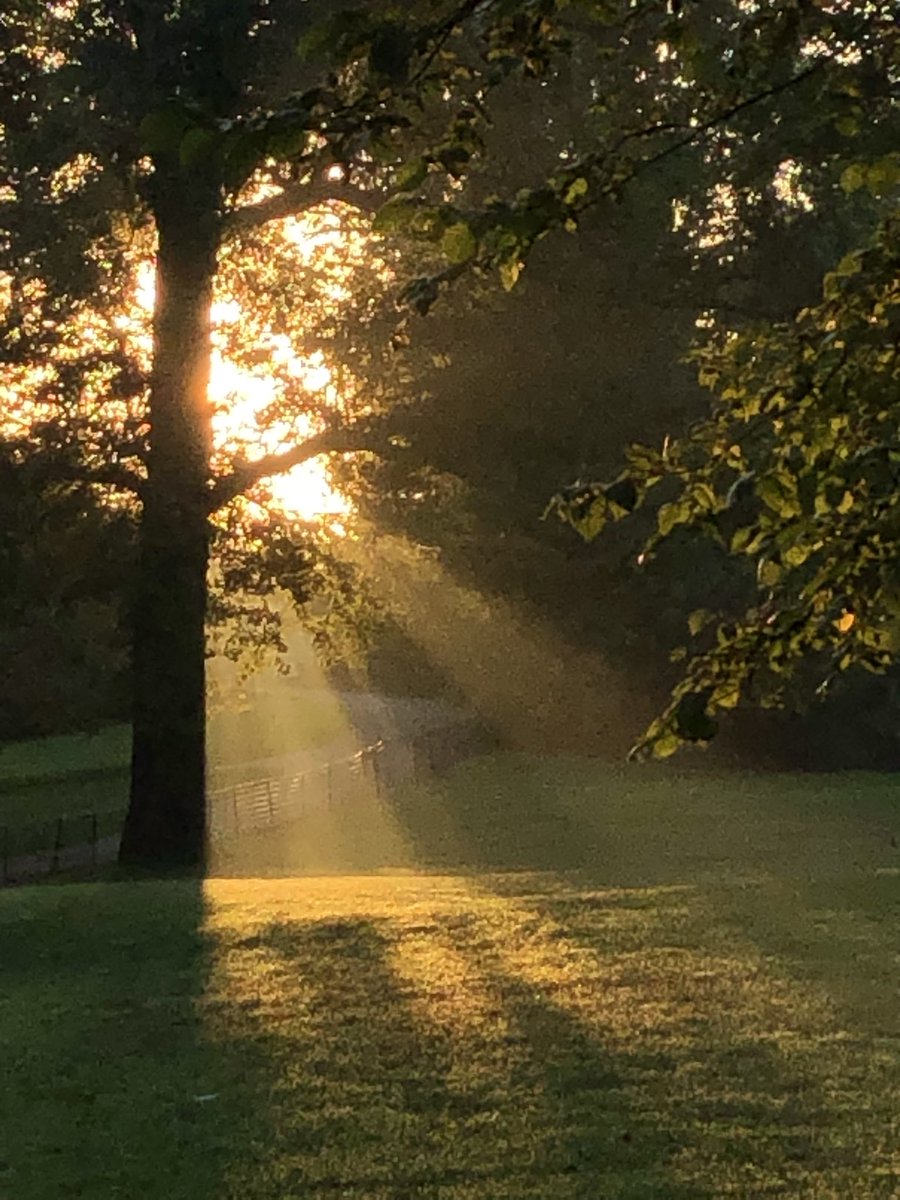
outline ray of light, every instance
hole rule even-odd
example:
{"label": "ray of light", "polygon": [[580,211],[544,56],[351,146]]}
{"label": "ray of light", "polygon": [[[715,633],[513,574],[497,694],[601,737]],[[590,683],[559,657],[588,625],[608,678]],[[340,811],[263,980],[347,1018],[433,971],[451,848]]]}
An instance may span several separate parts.
{"label": "ray of light", "polygon": [[631,735],[648,713],[648,700],[596,653],[580,652],[567,643],[549,625],[505,599],[481,593],[456,581],[434,555],[425,553],[404,538],[384,535],[373,537],[347,537],[338,541],[336,551],[355,562],[378,600],[409,637],[444,674],[474,709],[508,744],[525,748],[600,753],[621,759],[627,751]]}
{"label": "ray of light", "polygon": [[[357,754],[370,739],[356,724],[348,704],[314,654],[309,636],[284,603],[282,617],[289,675],[272,664],[247,676],[239,667],[218,655],[209,661],[211,716],[208,735],[210,798],[210,866],[212,873],[256,875],[341,873],[386,866],[412,866],[409,844],[373,771]],[[266,811],[270,786],[276,811]]]}

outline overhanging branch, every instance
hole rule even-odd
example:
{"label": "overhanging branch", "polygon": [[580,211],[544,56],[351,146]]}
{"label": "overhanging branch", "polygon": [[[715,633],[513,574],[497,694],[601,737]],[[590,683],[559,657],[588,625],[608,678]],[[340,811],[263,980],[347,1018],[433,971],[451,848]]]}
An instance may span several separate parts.
{"label": "overhanging branch", "polygon": [[314,458],[327,454],[348,453],[374,448],[377,440],[375,424],[366,421],[339,428],[326,429],[288,450],[266,455],[256,460],[238,463],[229,473],[212,481],[209,491],[208,510],[212,513],[237,498],[258,482],[286,472]]}
{"label": "overhanging branch", "polygon": [[378,191],[359,188],[342,181],[325,178],[287,186],[275,195],[236,209],[224,217],[223,232],[224,238],[244,230],[259,228],[271,222],[298,215],[329,202],[339,202],[353,207],[362,212],[375,214],[384,202],[384,196]]}

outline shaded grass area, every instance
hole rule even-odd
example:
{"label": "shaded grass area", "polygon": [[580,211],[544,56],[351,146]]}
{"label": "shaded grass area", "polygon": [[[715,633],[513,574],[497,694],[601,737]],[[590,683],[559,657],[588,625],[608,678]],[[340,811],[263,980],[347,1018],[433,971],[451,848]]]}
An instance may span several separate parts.
{"label": "shaded grass area", "polygon": [[60,817],[67,817],[62,832],[63,843],[69,846],[87,841],[91,835],[91,826],[86,817],[89,813],[99,814],[99,836],[115,832],[127,800],[130,727],[123,725],[108,727],[92,735],[77,735],[11,743],[0,748],[0,819],[7,854],[13,856],[52,846],[58,835],[56,824]]}
{"label": "shaded grass area", "polygon": [[[124,883],[23,889],[0,895],[0,1132],[0,1195],[32,1200],[63,1196],[252,1200],[346,1197],[352,1200],[572,1200],[784,1196],[821,1200],[896,1196],[900,1190],[900,1132],[895,1099],[900,1087],[900,865],[889,839],[893,781],[874,778],[697,780],[600,772],[591,763],[498,758],[470,764],[430,789],[370,798],[367,812],[347,810],[329,832],[335,865],[342,839],[354,861],[397,858],[382,874],[286,879],[214,879],[201,891],[190,883]],[[435,873],[397,873],[400,854]]]}
{"label": "shaded grass area", "polygon": [[127,766],[130,753],[131,737],[130,726],[122,724],[105,727],[93,734],[82,734],[43,738],[10,743],[0,746],[0,787],[4,788],[36,781],[59,780],[71,775],[119,770]]}
{"label": "shaded grass area", "polygon": [[900,835],[900,780],[878,773],[844,773],[827,775],[684,771],[661,765],[598,765],[587,759],[496,755],[470,760],[446,779],[436,779],[428,789],[400,789],[387,800],[418,862],[474,869],[582,869],[613,883],[682,883],[697,879],[698,873],[810,872],[815,875],[854,864],[873,866],[900,863],[895,842]]}
{"label": "shaded grass area", "polygon": [[13,788],[0,788],[0,824],[8,856],[50,850],[58,838],[64,847],[88,843],[94,834],[93,818],[96,817],[96,831],[99,838],[116,835],[120,829],[128,795],[128,772],[122,770],[83,774],[48,783],[34,783]]}

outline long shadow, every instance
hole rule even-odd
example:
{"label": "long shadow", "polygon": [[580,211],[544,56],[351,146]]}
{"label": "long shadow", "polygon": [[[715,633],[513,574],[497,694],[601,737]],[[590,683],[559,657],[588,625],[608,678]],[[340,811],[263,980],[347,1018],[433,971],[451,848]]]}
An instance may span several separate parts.
{"label": "long shadow", "polygon": [[[703,1026],[719,1009],[747,998],[747,978],[736,974],[733,994],[708,991],[729,934],[726,919],[710,942],[703,909],[685,920],[685,890],[577,891],[569,878],[518,875],[460,885],[453,904],[411,880],[409,908],[390,880],[365,888],[321,884],[301,894],[220,885],[210,906],[196,882],[42,887],[0,895],[0,1193],[21,1200],[136,1198],[143,1200],[408,1200],[447,1198],[590,1200],[695,1200],[722,1194],[723,1177],[686,1174],[682,1156],[711,1127],[716,1149],[741,1171],[752,1161],[818,1158],[837,1173],[840,1145],[821,1146],[809,1129],[829,1119],[831,1101],[816,1079],[784,1056],[776,1037],[760,1038],[725,1013],[711,1043]],[[666,972],[643,979],[637,949],[668,955]],[[648,996],[667,1022],[673,1005],[685,1008],[666,1039],[647,1016]],[[678,948],[700,947],[699,971],[681,972]],[[783,1126],[766,1141],[747,1132],[774,1114]],[[861,1152],[845,1145],[843,1166],[856,1170]]]}
{"label": "long shadow", "polygon": [[720,919],[742,937],[749,939],[791,976],[821,990],[835,1010],[835,1018],[847,1036],[895,1040],[894,1068],[900,1088],[900,959],[896,953],[900,940],[900,871],[893,869],[863,871],[850,868],[842,875],[833,874],[821,878],[771,877],[752,889],[736,889],[723,886],[706,888],[710,904],[720,915]]}
{"label": "long shadow", "polygon": [[[448,934],[456,948],[481,973],[484,984],[496,994],[508,1017],[519,1050],[510,1081],[511,1092],[519,1095],[535,1130],[546,1129],[549,1136],[532,1139],[529,1155],[535,1177],[545,1180],[541,1195],[591,1198],[600,1196],[626,1200],[647,1200],[651,1197],[692,1200],[715,1195],[711,1181],[678,1178],[677,1160],[682,1148],[680,1129],[659,1094],[659,1084],[675,1067],[675,1059],[635,1029],[628,1043],[582,1018],[590,1015],[591,1003],[584,1004],[584,989],[596,995],[605,984],[600,972],[574,983],[556,956],[565,957],[567,948],[549,936],[553,968],[538,982],[530,973],[543,974],[543,967],[532,955],[531,937],[542,940],[525,913],[519,928],[496,928],[491,938],[477,919],[458,920]],[[582,1014],[577,1016],[566,1002],[581,990]],[[522,962],[507,953],[520,938],[526,951]]]}
{"label": "long shadow", "polygon": [[[501,974],[485,979],[494,1001],[475,1014],[467,1008],[467,979],[449,980],[430,956],[455,943],[442,937],[443,920],[397,922],[357,918],[272,924],[233,948],[267,963],[278,995],[291,1001],[282,1026],[261,993],[258,1033],[274,1076],[268,1140],[229,1182],[229,1195],[403,1200],[429,1196],[542,1197],[696,1200],[711,1194],[703,1187],[682,1188],[668,1170],[667,1159],[677,1147],[646,1105],[640,1110],[629,1097],[622,1077],[629,1064],[607,1051],[574,1022],[519,982]],[[472,976],[477,976],[486,948],[459,945]],[[415,962],[432,961],[431,975],[404,974],[401,961],[408,950]],[[270,1179],[271,1192],[258,1191],[252,1180]],[[245,1014],[243,1038],[251,1037]]]}
{"label": "long shadow", "polygon": [[225,1095],[224,1058],[203,1029],[200,1005],[209,983],[212,949],[203,932],[205,905],[199,881],[27,886],[0,893],[0,1194],[23,1200],[138,1198],[149,1200],[221,1200],[224,1161],[241,1150],[232,1135],[237,1116],[245,1109],[245,1129],[262,1138],[266,1112],[251,1112],[266,1083],[253,1070],[265,1064],[247,1059],[247,1093],[223,1103],[211,1098]]}
{"label": "long shadow", "polygon": [[822,1005],[794,1013],[804,994],[759,961],[705,905],[700,889],[643,889],[615,894],[573,890],[571,880],[521,875],[466,885],[462,909],[419,901],[407,914],[386,890],[391,917],[363,916],[369,901],[349,892],[340,903],[351,915],[268,921],[219,936],[220,968],[227,973],[217,1020],[215,986],[207,1015],[234,1086],[247,1077],[258,1111],[241,1108],[221,1195],[245,1200],[340,1196],[354,1200],[396,1200],[444,1196],[525,1197],[701,1200],[705,1196],[752,1193],[764,1183],[783,1194],[865,1194],[869,1173],[886,1165],[879,1129],[893,1093],[882,1077],[858,1072],[871,1048],[855,1059],[843,1056]]}
{"label": "long shadow", "polygon": [[[525,1011],[561,1010],[578,1009],[582,1018],[610,1029],[611,1048],[620,1055],[625,1082],[653,1110],[655,1127],[680,1149],[678,1175],[692,1181],[687,1194],[712,1177],[713,1194],[762,1195],[764,1178],[781,1194],[893,1195],[891,1131],[895,1122],[895,1098],[900,1080],[900,1046],[881,1025],[879,1038],[858,1011],[835,1012],[831,990],[819,988],[788,954],[774,955],[770,944],[758,945],[738,910],[722,906],[723,894],[690,888],[579,891],[570,881],[522,875],[485,881],[493,896],[503,896],[528,937],[552,947],[557,940],[570,962],[591,964],[574,982],[557,969],[518,992]],[[622,1040],[635,1048],[622,1057]],[[868,982],[857,981],[861,996]]]}
{"label": "long shadow", "polygon": [[[361,918],[272,923],[222,949],[236,956],[235,970],[250,982],[264,973],[263,989],[223,1014],[222,1034],[239,1064],[250,1041],[265,1056],[272,1081],[267,1113],[269,1131],[252,1156],[230,1172],[229,1196],[404,1196],[455,1183],[461,1174],[448,1151],[442,1123],[461,1120],[479,1098],[455,1096],[444,1085],[450,1067],[448,1047],[410,1020],[406,997],[389,965],[391,938],[382,923]],[[259,1186],[262,1179],[269,1180],[270,1192]]]}
{"label": "long shadow", "polygon": [[[861,1187],[871,1163],[885,1171],[884,1149],[900,1079],[900,959],[900,872],[891,833],[897,818],[889,781],[872,777],[733,776],[596,770],[566,759],[554,764],[520,757],[473,764],[424,792],[398,792],[394,806],[422,863],[484,873],[473,883],[487,895],[505,898],[557,926],[567,943],[586,952],[633,956],[636,991],[672,988],[685,1009],[683,1027],[673,1038],[672,1076],[695,1078],[696,1093],[681,1093],[682,1120],[662,1094],[657,1117],[680,1143],[723,1156],[746,1188],[755,1155],[786,1179],[807,1164],[827,1186]],[[554,989],[549,980],[545,989],[518,990],[512,1001],[541,1027]],[[645,1082],[652,1092],[656,1070],[650,1063]],[[759,1139],[745,1133],[754,1121],[763,1131]],[[842,1172],[851,1172],[854,1183],[835,1184]]]}

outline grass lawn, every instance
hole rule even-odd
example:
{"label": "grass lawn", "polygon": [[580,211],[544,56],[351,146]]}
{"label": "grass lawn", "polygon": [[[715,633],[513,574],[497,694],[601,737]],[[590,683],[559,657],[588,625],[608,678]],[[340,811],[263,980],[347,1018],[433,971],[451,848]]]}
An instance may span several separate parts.
{"label": "grass lawn", "polygon": [[7,744],[0,748],[0,827],[5,827],[4,837],[10,856],[53,845],[57,818],[66,817],[63,835],[66,844],[88,841],[91,828],[84,814],[101,813],[99,832],[101,836],[114,832],[127,800],[130,727],[123,725],[106,727],[95,734],[46,738]]}
{"label": "grass lawn", "polygon": [[60,780],[72,775],[118,770],[127,766],[130,750],[130,727],[126,725],[106,726],[93,735],[71,735],[14,742],[0,746],[0,788],[7,788],[42,780]]}
{"label": "grass lawn", "polygon": [[[347,852],[359,862],[368,837],[371,874],[33,887],[0,893],[0,1190],[3,1200],[326,1200],[695,1200],[721,1196],[862,1200],[900,1195],[900,860],[890,842],[894,781],[871,777],[706,780],[600,771],[589,763],[496,758],[471,763],[429,790],[403,793],[342,822],[365,833]],[[333,868],[339,869],[337,831],[332,829]]]}

